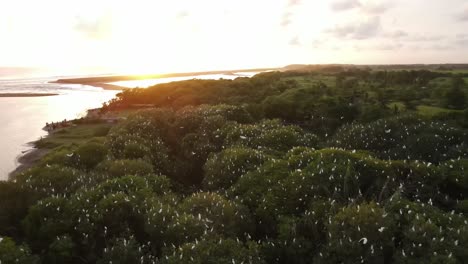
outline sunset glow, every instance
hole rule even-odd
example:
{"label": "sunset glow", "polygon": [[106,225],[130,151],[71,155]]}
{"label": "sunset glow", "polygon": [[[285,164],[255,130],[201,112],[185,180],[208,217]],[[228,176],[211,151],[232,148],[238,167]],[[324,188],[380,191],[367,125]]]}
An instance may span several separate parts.
{"label": "sunset glow", "polygon": [[[335,1],[289,0],[270,1],[266,0],[246,1],[211,0],[193,1],[182,0],[168,1],[141,0],[129,1],[92,0],[72,1],[48,0],[41,1],[25,0],[4,0],[0,5],[0,66],[25,66],[57,68],[66,71],[85,69],[133,73],[164,72],[281,66],[292,63],[423,63],[457,62],[468,53],[468,37],[465,32],[468,18],[465,0],[453,0],[449,6],[442,1],[339,0]],[[414,17],[415,13],[426,15]]]}

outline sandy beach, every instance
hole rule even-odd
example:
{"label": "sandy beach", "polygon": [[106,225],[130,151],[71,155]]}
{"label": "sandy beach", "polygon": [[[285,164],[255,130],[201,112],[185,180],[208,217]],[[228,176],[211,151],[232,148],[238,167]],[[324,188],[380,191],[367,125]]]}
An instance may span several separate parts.
{"label": "sandy beach", "polygon": [[34,143],[34,142],[29,143],[29,144],[32,148],[30,149],[18,156],[17,160],[18,164],[17,168],[13,171],[9,173],[8,178],[11,179],[13,178],[20,173],[30,168],[38,161],[48,153],[50,152],[50,149],[41,149],[35,148],[33,147]]}

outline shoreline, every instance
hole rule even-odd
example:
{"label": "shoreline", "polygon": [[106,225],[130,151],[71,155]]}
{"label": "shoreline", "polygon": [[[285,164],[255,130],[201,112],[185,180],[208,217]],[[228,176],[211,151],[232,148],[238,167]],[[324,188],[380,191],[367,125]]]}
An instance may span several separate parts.
{"label": "shoreline", "polygon": [[[259,71],[280,70],[276,68],[269,68],[267,69],[249,69],[225,71],[213,71],[205,72],[183,73],[163,74],[155,75],[144,75],[122,76],[110,76],[90,77],[66,79],[59,79],[55,81],[51,81],[50,83],[70,84],[78,84],[92,86],[104,89],[105,90],[123,90],[129,88],[108,83],[109,82],[149,79],[164,78],[176,77],[195,76],[211,74],[220,74],[235,75],[234,72],[254,72]],[[32,167],[41,159],[51,151],[51,149],[45,148],[39,148],[35,147],[35,143],[41,139],[37,139],[37,140],[27,143],[28,149],[23,152],[16,157],[17,166],[14,170],[8,173],[8,180],[12,180],[17,175]],[[46,93],[0,93],[0,97],[30,97],[51,96],[55,96],[60,94]],[[51,134],[49,133],[46,137],[47,137]]]}
{"label": "shoreline", "polygon": [[34,145],[36,141],[38,140],[27,143],[26,145],[30,147],[30,148],[26,150],[16,157],[16,159],[17,167],[12,171],[8,173],[8,177],[7,180],[13,180],[15,176],[23,172],[32,167],[41,159],[51,151],[52,150],[43,148],[45,149],[36,148]]}
{"label": "shoreline", "polygon": [[235,75],[234,72],[260,72],[276,70],[280,70],[280,68],[260,68],[256,69],[248,69],[234,70],[214,71],[196,72],[180,73],[158,74],[136,75],[120,75],[112,76],[114,75],[91,77],[73,78],[59,79],[50,83],[71,84],[76,84],[87,85],[101,88],[105,90],[120,90],[129,89],[129,88],[113,84],[109,84],[113,82],[126,81],[130,81],[151,79],[155,79],[177,77],[197,76],[214,74],[218,74]]}
{"label": "shoreline", "polygon": [[128,87],[120,86],[119,85],[111,84],[103,82],[91,82],[81,81],[78,79],[60,79],[58,80],[49,82],[49,83],[66,84],[76,84],[90,86],[101,88],[104,90],[112,90],[121,91],[125,89],[129,89]]}

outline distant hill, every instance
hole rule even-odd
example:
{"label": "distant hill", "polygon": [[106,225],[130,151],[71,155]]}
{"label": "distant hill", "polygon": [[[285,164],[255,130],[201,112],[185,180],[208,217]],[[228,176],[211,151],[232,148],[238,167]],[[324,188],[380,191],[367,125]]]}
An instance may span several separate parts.
{"label": "distant hill", "polygon": [[468,64],[398,64],[390,65],[392,64],[384,65],[366,65],[344,64],[292,64],[284,67],[283,66],[283,70],[306,71],[327,70],[357,68],[362,69],[364,68],[378,70],[435,70],[468,70]]}
{"label": "distant hill", "polygon": [[90,84],[105,83],[121,81],[139,80],[146,79],[152,79],[173,77],[196,76],[200,75],[217,74],[233,74],[237,72],[259,72],[275,70],[281,70],[277,68],[258,68],[256,69],[246,69],[232,70],[210,71],[198,72],[180,73],[158,74],[136,75],[118,75],[98,76],[88,77],[74,78],[58,79],[55,83],[67,83]]}

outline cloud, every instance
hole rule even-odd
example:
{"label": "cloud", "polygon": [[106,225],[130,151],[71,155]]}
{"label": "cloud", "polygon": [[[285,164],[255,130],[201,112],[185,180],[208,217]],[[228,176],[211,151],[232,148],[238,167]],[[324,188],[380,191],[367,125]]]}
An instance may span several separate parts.
{"label": "cloud", "polygon": [[394,6],[393,5],[391,2],[385,1],[366,1],[368,2],[361,3],[362,7],[362,11],[369,14],[374,14],[374,15],[386,13],[385,12]]}
{"label": "cloud", "polygon": [[359,40],[371,38],[377,36],[381,28],[380,17],[378,16],[374,16],[361,21],[354,22],[343,25],[337,25],[333,28],[325,32],[331,34],[337,38],[342,38],[355,39]]}
{"label": "cloud", "polygon": [[289,42],[289,45],[294,46],[300,46],[301,44],[298,36],[293,37]]}
{"label": "cloud", "polygon": [[179,12],[176,16],[176,18],[180,20],[185,18],[189,16],[191,14],[187,11],[183,11]]}
{"label": "cloud", "polygon": [[400,43],[375,43],[377,44],[367,45],[358,45],[360,44],[354,45],[354,49],[358,51],[374,50],[375,51],[393,51],[402,49],[404,46]]}
{"label": "cloud", "polygon": [[292,7],[298,5],[302,4],[301,3],[301,0],[288,0],[288,7]]}
{"label": "cloud", "polygon": [[408,41],[419,42],[430,42],[443,40],[445,37],[446,36],[438,35],[433,35],[420,34],[416,35],[409,36],[405,39]]}
{"label": "cloud", "polygon": [[439,44],[435,44],[430,46],[430,49],[434,50],[441,51],[453,50],[455,48],[451,45]]}
{"label": "cloud", "polygon": [[408,36],[409,34],[407,32],[400,30],[395,30],[397,31],[388,32],[384,34],[385,37],[395,39],[403,38]]}
{"label": "cloud", "polygon": [[281,18],[281,22],[280,23],[281,27],[286,27],[290,25],[293,21],[293,11],[295,7],[299,5],[300,5],[302,0],[288,0],[287,4],[287,8],[285,8],[284,12]]}
{"label": "cloud", "polygon": [[402,48],[404,46],[400,43],[395,43],[397,44],[379,44],[375,46],[374,47],[375,50],[390,51],[394,50],[398,50]]}
{"label": "cloud", "polygon": [[110,26],[111,22],[110,20],[110,16],[106,15],[101,16],[93,19],[81,17],[76,17],[76,22],[74,26],[74,30],[85,35],[87,38],[94,39],[101,39],[106,37],[109,33]]}
{"label": "cloud", "polygon": [[357,0],[336,0],[331,3],[331,9],[334,11],[344,11],[360,7],[361,5],[361,3]]}
{"label": "cloud", "polygon": [[386,0],[335,0],[330,5],[332,10],[337,12],[350,10],[354,9],[358,9],[364,13],[371,14],[375,15],[384,13],[394,5]]}
{"label": "cloud", "polygon": [[286,27],[292,23],[292,13],[288,12],[284,13],[281,19],[281,23],[279,24],[283,27]]}
{"label": "cloud", "polygon": [[312,47],[316,49],[322,48],[322,47],[325,42],[323,39],[314,39],[312,42]]}
{"label": "cloud", "polygon": [[409,42],[439,42],[447,38],[447,36],[441,35],[416,34],[412,34],[405,31],[399,30],[395,30],[397,31],[388,32],[382,35],[386,38],[403,40]]}
{"label": "cloud", "polygon": [[462,11],[456,16],[458,20],[463,21],[468,21],[468,6],[466,6],[463,11]]}
{"label": "cloud", "polygon": [[464,33],[462,34],[458,34],[456,37],[455,41],[456,45],[460,46],[464,48],[468,47],[468,34]]}

